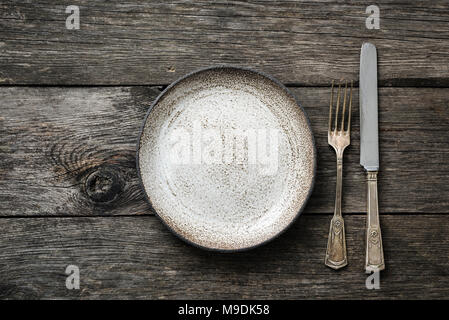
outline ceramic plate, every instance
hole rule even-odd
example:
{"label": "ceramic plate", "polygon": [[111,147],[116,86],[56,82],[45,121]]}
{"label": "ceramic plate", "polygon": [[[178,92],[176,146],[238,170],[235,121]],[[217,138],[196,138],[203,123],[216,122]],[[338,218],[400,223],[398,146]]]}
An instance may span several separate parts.
{"label": "ceramic plate", "polygon": [[203,248],[224,251],[236,251],[255,247],[277,236],[291,224],[303,209],[313,188],[316,162],[316,153],[313,136],[307,116],[294,97],[283,85],[269,76],[247,69],[231,67],[215,67],[197,71],[182,78],[171,85],[156,99],[146,116],[138,144],[137,163],[140,178],[149,202],[162,221],[176,234],[188,242]]}

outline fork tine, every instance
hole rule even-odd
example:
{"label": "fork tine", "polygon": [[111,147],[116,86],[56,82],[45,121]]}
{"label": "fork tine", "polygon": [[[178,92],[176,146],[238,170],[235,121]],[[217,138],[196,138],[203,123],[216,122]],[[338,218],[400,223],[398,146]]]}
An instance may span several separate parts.
{"label": "fork tine", "polygon": [[352,97],[353,85],[353,81],[351,81],[351,85],[349,97],[349,109],[348,120],[348,124],[347,133],[350,133],[351,126],[351,122],[352,106]]}
{"label": "fork tine", "polygon": [[343,102],[343,107],[341,121],[341,131],[344,131],[344,126],[345,114],[347,98],[347,81],[345,81],[345,86]]}
{"label": "fork tine", "polygon": [[340,103],[341,87],[341,80],[340,80],[338,89],[337,100],[336,110],[335,121],[335,129],[334,127],[335,133],[338,129],[338,121],[339,107]]}
{"label": "fork tine", "polygon": [[332,120],[332,111],[333,99],[334,85],[334,81],[332,81],[331,92],[331,96],[329,108],[329,119],[328,132],[331,132]]}

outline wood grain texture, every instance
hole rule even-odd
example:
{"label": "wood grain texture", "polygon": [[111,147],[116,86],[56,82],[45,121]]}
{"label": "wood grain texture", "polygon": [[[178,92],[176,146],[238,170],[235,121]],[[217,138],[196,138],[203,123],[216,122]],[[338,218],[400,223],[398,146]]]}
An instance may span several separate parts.
{"label": "wood grain texture", "polygon": [[[365,216],[349,216],[346,220],[349,266],[337,272],[328,268],[323,263],[330,216],[303,216],[281,237],[266,245],[251,251],[235,254],[222,254],[204,251],[186,244],[170,233],[156,217],[39,218],[2,218],[0,225],[0,298],[72,298],[93,299],[98,298],[205,299],[248,298],[275,299],[326,298],[335,299],[408,298],[412,299],[445,298],[449,297],[449,221],[444,215],[412,216],[399,216],[387,215],[382,218],[382,227],[387,268],[380,277],[380,290],[367,290],[365,286],[366,276],[364,269],[364,244]],[[65,268],[72,263],[80,268],[80,290],[67,290],[65,286]]]}
{"label": "wood grain texture", "polygon": [[[105,0],[68,2],[9,0],[0,2],[0,168],[0,299],[23,298],[74,298],[235,299],[250,298],[292,299],[307,298],[374,299],[378,298],[445,299],[449,298],[449,199],[449,115],[449,0],[407,1],[379,0],[381,30],[365,29],[366,7],[372,2],[319,1],[167,1]],[[236,254],[221,254],[203,251],[186,244],[172,235],[152,213],[144,198],[135,170],[135,146],[142,121],[150,104],[168,83],[191,71],[216,64],[228,64],[249,67],[272,74],[291,88],[310,116],[318,148],[318,169],[315,190],[303,216],[281,237],[255,250]],[[365,285],[365,215],[365,176],[359,165],[359,110],[354,109],[351,147],[345,152],[343,208],[345,219],[349,266],[337,273],[323,264],[329,224],[334,203],[335,175],[335,154],[327,145],[328,86],[333,78],[358,79],[360,45],[365,41],[373,42],[378,48],[380,86],[412,86],[408,88],[384,88],[379,91],[380,150],[379,199],[383,239],[387,269],[381,275],[381,290],[366,290]],[[78,265],[81,271],[81,290],[66,290],[64,269],[70,264]],[[81,30],[67,30],[65,7],[76,4],[81,10]]]}
{"label": "wood grain texture", "polygon": [[[5,87],[0,89],[2,112],[0,120],[0,216],[52,216],[132,215],[152,213],[145,201],[139,184],[135,167],[135,148],[141,124],[149,105],[160,92],[160,88],[153,87],[55,88]],[[449,90],[425,88],[385,88],[380,90],[379,105],[381,168],[379,176],[379,190],[380,212],[399,213],[449,213],[448,193],[449,158]],[[329,88],[293,88],[292,90],[309,114],[318,149],[318,170],[314,192],[305,213],[333,213],[336,170],[335,154],[327,144],[327,132]],[[365,213],[365,175],[359,164],[359,117],[356,103],[353,112],[353,129],[351,145],[345,152],[343,213]],[[356,89],[353,100],[358,101]]]}
{"label": "wood grain texture", "polygon": [[[60,88],[4,88],[2,95],[2,116],[0,125],[1,149],[0,156],[1,160],[0,183],[2,191],[1,200],[1,215],[47,215],[138,214],[148,211],[137,177],[135,162],[135,153],[138,134],[145,114],[151,102],[161,91],[157,88],[81,88],[66,89]],[[19,91],[29,97],[17,96]]]}
{"label": "wood grain texture", "polygon": [[321,1],[223,1],[219,2],[197,1],[130,1],[83,0],[75,1],[80,9],[80,30],[66,30],[65,23],[69,14],[65,13],[66,7],[74,2],[57,3],[46,0],[35,2],[12,0],[0,3],[0,84],[55,84],[99,85],[168,84],[180,76],[195,69],[217,64],[229,64],[252,67],[272,74],[285,83],[304,85],[327,85],[331,79],[343,77],[356,79],[358,71],[360,46],[365,41],[372,41],[378,48],[380,85],[419,86],[449,86],[449,0],[421,1],[404,1],[380,0],[376,2],[380,9],[380,30],[369,30],[365,28],[366,8],[373,2]]}

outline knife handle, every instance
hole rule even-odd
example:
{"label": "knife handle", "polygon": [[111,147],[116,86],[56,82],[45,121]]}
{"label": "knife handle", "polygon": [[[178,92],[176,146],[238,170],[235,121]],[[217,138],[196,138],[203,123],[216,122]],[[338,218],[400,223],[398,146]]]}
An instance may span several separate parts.
{"label": "knife handle", "polygon": [[379,217],[378,206],[377,179],[378,171],[367,171],[367,223],[366,246],[366,260],[365,271],[380,271],[385,269],[385,265],[384,258],[382,241]]}

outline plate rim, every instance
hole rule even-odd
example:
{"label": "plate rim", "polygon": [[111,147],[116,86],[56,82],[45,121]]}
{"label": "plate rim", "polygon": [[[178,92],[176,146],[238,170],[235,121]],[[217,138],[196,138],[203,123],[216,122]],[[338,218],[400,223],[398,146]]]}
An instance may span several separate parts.
{"label": "plate rim", "polygon": [[[183,241],[194,247],[211,252],[226,253],[242,252],[251,250],[262,246],[276,239],[286,232],[299,218],[302,214],[306,206],[309,201],[314,189],[316,180],[317,162],[317,151],[314,133],[311,124],[308,114],[299,102],[296,96],[287,87],[274,77],[261,71],[255,70],[251,68],[224,64],[220,64],[194,70],[178,78],[164,89],[155,99],[147,110],[140,128],[137,140],[136,155],[136,168],[140,186],[148,205],[155,215],[170,232]],[[301,110],[305,117],[307,125],[311,133],[313,152],[313,170],[311,186],[303,204],[294,217],[284,228],[273,236],[255,245],[234,249],[223,249],[204,246],[194,242],[175,231],[172,227],[168,225],[162,217],[158,214],[151,201],[144,186],[139,163],[139,157],[141,141],[147,121],[154,107],[165,94],[179,83],[184,80],[196,74],[207,71],[220,69],[232,69],[251,72],[267,78],[273,82],[293,98],[296,104]]]}

